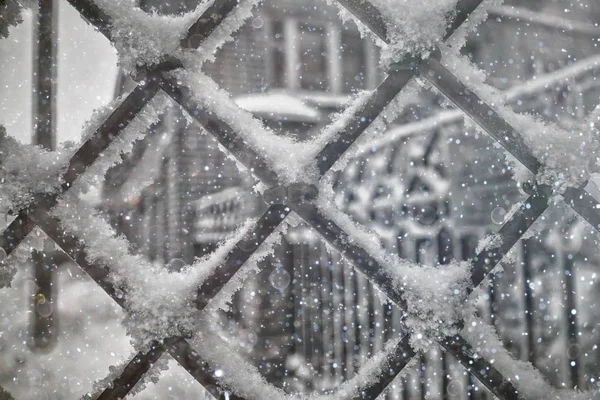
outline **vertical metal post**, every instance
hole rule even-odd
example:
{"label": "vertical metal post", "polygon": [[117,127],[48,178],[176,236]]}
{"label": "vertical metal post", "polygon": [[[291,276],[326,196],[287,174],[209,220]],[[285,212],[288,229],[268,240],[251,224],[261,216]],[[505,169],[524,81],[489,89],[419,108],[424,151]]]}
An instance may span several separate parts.
{"label": "vertical metal post", "polygon": [[[33,143],[49,150],[54,150],[56,146],[56,91],[58,32],[58,0],[39,0],[37,18],[35,22],[36,38],[33,48],[33,75],[32,79],[33,99]],[[51,348],[55,342],[58,324],[58,318],[53,309],[56,299],[56,291],[54,285],[56,265],[53,260],[54,244],[50,241],[45,246],[44,251],[35,251],[31,254],[34,265],[34,275],[37,286],[36,293],[32,294],[32,324],[33,346],[38,350]]]}
{"label": "vertical metal post", "polygon": [[565,284],[565,310],[567,322],[567,354],[574,354],[573,359],[568,358],[572,388],[579,387],[579,357],[577,357],[579,353],[578,332],[577,306],[576,301],[575,287],[574,254],[566,252],[563,255],[564,274]]}
{"label": "vertical metal post", "polygon": [[535,348],[534,325],[533,313],[534,309],[533,296],[533,291],[530,285],[533,279],[531,274],[532,262],[532,248],[529,246],[535,246],[534,242],[530,240],[524,240],[522,248],[523,254],[522,265],[524,294],[525,324],[527,348],[527,360],[535,366]]}
{"label": "vertical metal post", "polygon": [[39,0],[37,18],[35,25],[37,39],[34,43],[33,54],[33,143],[41,146],[46,149],[51,150],[56,149],[56,92],[58,32],[57,26],[58,14],[58,0]]}

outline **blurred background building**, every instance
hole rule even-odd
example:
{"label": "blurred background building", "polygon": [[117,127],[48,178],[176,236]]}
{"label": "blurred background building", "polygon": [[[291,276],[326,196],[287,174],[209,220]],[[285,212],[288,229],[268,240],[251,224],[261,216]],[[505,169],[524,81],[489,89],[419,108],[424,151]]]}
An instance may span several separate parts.
{"label": "blurred background building", "polygon": [[[378,233],[387,250],[427,265],[442,265],[454,258],[468,259],[474,256],[479,239],[499,228],[510,208],[522,198],[501,152],[486,135],[464,125],[462,114],[444,109],[442,97],[425,89],[391,124],[375,150],[351,161],[336,180],[337,205],[355,220]],[[390,338],[399,333],[400,313],[307,226],[291,228],[257,276],[249,278],[225,318],[224,329],[240,340],[242,350],[269,381],[290,391],[329,391],[352,376]],[[354,92],[375,88],[385,76],[378,66],[378,47],[351,23],[341,24],[336,10],[317,0],[265,2],[230,42],[218,52],[215,62],[206,64],[203,71],[231,93],[236,102],[278,133],[308,139],[331,120],[332,113],[343,110]],[[128,160],[108,173],[103,205],[116,227],[153,260],[177,267],[211,251],[247,217],[260,215],[262,201],[251,190],[254,180],[241,174],[209,135],[173,106]],[[582,388],[593,386],[599,371],[597,322],[584,298],[598,286],[587,283],[598,261],[596,234],[565,208],[546,213],[544,227],[512,249],[517,258],[494,278],[479,302],[480,311],[497,329],[515,357],[532,362],[556,384]],[[515,1],[492,9],[488,20],[470,38],[463,52],[489,74],[489,83],[505,91],[508,102],[516,111],[527,112],[571,130],[581,124],[600,101],[598,68],[584,69],[583,65],[598,54],[600,7],[592,2],[576,7],[557,2]],[[455,361],[432,350],[408,376],[397,380],[387,393],[392,398],[491,398]],[[170,14],[187,8],[147,0],[140,7]],[[152,184],[135,194],[130,188],[150,169],[156,173]],[[118,86],[119,93],[128,87],[124,78]]]}
{"label": "blurred background building", "polygon": [[[468,259],[474,256],[479,239],[499,228],[513,205],[525,198],[512,179],[502,151],[465,121],[461,113],[446,107],[441,96],[424,88],[387,127],[387,132],[339,172],[334,185],[337,206],[361,224],[379,233],[383,247],[405,258],[441,268],[453,258]],[[229,308],[220,315],[223,331],[270,382],[290,392],[327,392],[352,377],[387,340],[400,334],[400,312],[307,226],[290,227],[270,257],[260,263],[261,272],[249,277]],[[203,71],[229,92],[240,107],[248,110],[277,133],[308,141],[332,120],[332,114],[343,110],[357,91],[376,88],[386,76],[378,66],[379,48],[351,23],[342,24],[336,9],[319,0],[266,0],[235,36],[235,40],[220,48],[214,62],[205,64]],[[117,233],[126,235],[137,252],[175,271],[212,251],[247,218],[260,215],[265,206],[260,196],[252,190],[254,178],[241,172],[214,139],[173,104],[123,161],[107,173],[98,206],[106,213]],[[566,207],[549,209],[530,237],[514,247],[515,260],[506,260],[477,302],[480,314],[499,331],[501,338],[516,358],[532,362],[554,385],[592,390],[600,377],[599,331],[597,268],[600,264],[597,233]],[[600,60],[600,5],[594,1],[507,0],[503,6],[492,8],[488,19],[470,36],[463,53],[489,74],[488,83],[504,91],[508,103],[515,111],[528,112],[572,130],[582,125],[600,101],[599,66],[591,66],[590,60]],[[493,398],[453,359],[433,349],[385,392],[389,399],[489,399]],[[193,9],[198,0],[171,2],[140,0],[140,8],[167,14]],[[115,96],[127,92],[133,82],[119,73]],[[78,316],[65,315],[62,320],[65,326]]]}

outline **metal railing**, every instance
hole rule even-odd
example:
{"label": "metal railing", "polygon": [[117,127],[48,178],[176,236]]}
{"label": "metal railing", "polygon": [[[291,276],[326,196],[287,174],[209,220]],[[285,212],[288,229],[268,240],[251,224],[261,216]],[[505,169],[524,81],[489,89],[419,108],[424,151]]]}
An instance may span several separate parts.
{"label": "metal railing", "polygon": [[[348,234],[314,205],[316,187],[299,185],[281,186],[275,172],[270,169],[262,156],[246,146],[237,131],[214,113],[207,113],[195,99],[191,88],[168,76],[168,71],[183,66],[178,59],[169,59],[151,68],[142,68],[136,74],[137,86],[72,157],[63,178],[62,192],[67,191],[75,180],[92,164],[145,105],[161,90],[178,103],[242,163],[251,168],[255,176],[269,188],[264,194],[269,207],[252,227],[197,290],[197,308],[203,309],[289,214],[294,211],[394,302],[400,308],[406,307],[402,296],[392,285],[383,268],[369,252],[348,240]],[[319,172],[322,177],[367,128],[411,79],[418,74],[432,83],[509,152],[535,174],[541,166],[523,141],[522,136],[442,65],[439,59],[433,57],[410,65],[398,65],[372,94],[364,106],[344,126],[342,135],[325,146],[316,158]],[[119,297],[110,281],[107,266],[90,262],[85,244],[61,228],[61,222],[49,213],[60,195],[38,194],[30,207],[15,211],[17,217],[0,235],[0,245],[9,255],[34,227],[38,226],[121,306],[125,306],[123,293]],[[125,367],[121,374],[97,398],[102,400],[124,398],[164,351],[170,353],[201,385],[222,387],[230,399],[242,399],[232,387],[223,388],[206,360],[201,359],[184,337],[173,337],[153,344],[149,352],[136,354]],[[529,207],[518,210],[500,229],[501,245],[493,250],[484,250],[475,257],[473,264],[472,285],[476,288],[501,259],[546,209],[551,189],[542,185],[527,188]],[[463,337],[457,335],[440,340],[441,347],[456,358],[464,367],[496,396],[503,399],[516,399],[522,397],[510,379],[502,375],[491,362],[480,356]],[[387,358],[385,372],[359,389],[360,398],[375,399],[417,354],[409,345],[408,336],[404,336]],[[198,47],[238,5],[238,0],[216,0],[191,27],[181,47]],[[567,189],[564,195],[566,202],[596,229],[600,231],[600,204],[581,187]],[[388,41],[383,19],[376,8],[363,0],[340,0],[338,1],[383,40]],[[95,27],[111,40],[111,18],[91,0],[67,0]],[[460,0],[454,17],[444,38],[449,38],[483,0]]]}

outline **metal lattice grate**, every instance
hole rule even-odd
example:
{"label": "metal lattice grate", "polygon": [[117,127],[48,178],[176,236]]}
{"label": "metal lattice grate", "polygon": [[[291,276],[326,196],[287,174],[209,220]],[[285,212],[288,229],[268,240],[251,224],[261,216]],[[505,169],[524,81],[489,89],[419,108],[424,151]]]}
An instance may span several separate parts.
{"label": "metal lattice grate", "polygon": [[[167,72],[182,65],[179,60],[170,59],[153,68],[136,72],[137,86],[110,115],[71,159],[63,178],[62,192],[67,191],[75,180],[91,165],[152,98],[161,90],[178,103],[242,163],[252,168],[254,173],[269,189],[265,194],[269,207],[256,224],[224,258],[220,267],[202,284],[197,293],[197,308],[203,309],[287,216],[293,211],[320,234],[400,308],[405,308],[405,301],[394,288],[377,261],[367,251],[348,240],[348,234],[320,211],[311,200],[313,187],[300,187],[306,196],[300,200],[291,195],[289,188],[279,186],[277,176],[260,156],[246,146],[241,138],[229,124],[213,113],[197,112],[203,108],[195,101],[190,88],[168,76]],[[436,87],[533,173],[540,169],[540,164],[524,143],[521,135],[494,110],[470,91],[435,57],[411,65],[399,64],[372,94],[364,106],[343,128],[344,135],[327,144],[316,157],[320,176],[324,175],[413,77],[418,73]],[[88,262],[86,245],[60,228],[60,221],[50,215],[49,211],[57,202],[59,194],[49,195],[38,194],[29,209],[17,210],[18,216],[0,235],[0,244],[7,254],[11,253],[34,227],[38,226],[53,240],[120,305],[124,306],[123,296],[116,296],[104,265]],[[116,399],[125,397],[151,366],[166,350],[203,386],[220,384],[206,361],[199,358],[185,338],[174,337],[153,345],[151,351],[137,354],[98,399]],[[502,258],[546,209],[551,189],[545,186],[528,187],[530,207],[518,210],[500,229],[501,245],[492,251],[484,250],[475,257],[471,280],[474,288],[478,286]],[[487,360],[477,355],[466,340],[459,335],[446,338],[439,343],[498,398],[515,399],[521,396],[509,378],[504,376]],[[238,5],[238,0],[216,0],[192,26],[181,43],[182,47],[198,47]],[[360,389],[362,398],[375,399],[416,355],[405,336],[388,355],[386,371]],[[600,230],[600,204],[582,187],[570,188],[564,194],[565,201],[596,229]],[[340,0],[338,1],[383,40],[388,41],[385,25],[376,8],[363,0]],[[68,0],[82,16],[111,40],[109,16],[90,0]],[[483,0],[459,0],[456,14],[445,35],[446,40],[480,4]],[[228,395],[232,399],[241,399],[235,392]]]}

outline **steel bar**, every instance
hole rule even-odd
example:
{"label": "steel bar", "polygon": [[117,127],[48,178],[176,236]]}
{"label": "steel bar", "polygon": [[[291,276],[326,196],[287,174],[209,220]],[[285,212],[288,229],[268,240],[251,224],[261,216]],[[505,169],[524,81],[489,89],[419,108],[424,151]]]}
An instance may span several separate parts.
{"label": "steel bar", "polygon": [[[473,262],[473,268],[471,278],[473,288],[477,287],[518,241],[522,236],[548,207],[548,200],[551,193],[551,188],[545,187],[541,187],[524,201],[522,206],[507,220],[496,234],[499,238],[500,245],[489,249],[484,249],[475,256]],[[473,290],[469,288],[469,293]]]}
{"label": "steel bar", "polygon": [[428,80],[466,114],[481,126],[484,130],[504,147],[516,158],[532,172],[537,173],[541,165],[537,159],[531,153],[522,136],[504,119],[492,108],[464,85],[458,78],[444,67],[440,61],[433,59],[429,59],[418,67],[422,76]]}
{"label": "steel bar", "polygon": [[0,246],[6,254],[7,256],[11,254],[14,249],[22,242],[35,226],[35,223],[31,220],[26,212],[22,211],[17,216],[2,232],[0,235]]}
{"label": "steel bar", "polygon": [[[49,216],[46,211],[42,209],[38,209],[32,218],[37,225],[76,263],[118,304],[125,309],[125,296],[122,294],[118,294],[109,277],[108,269],[104,266],[88,261],[88,254],[85,243],[84,243],[74,236],[67,233],[60,227],[60,221],[55,218]],[[127,383],[127,376],[134,379],[141,370],[137,372],[133,367],[129,369],[126,369],[118,379],[122,386],[120,390],[129,392],[135,384],[134,382]],[[184,357],[192,357],[192,355],[183,355],[182,349],[191,351],[189,345],[183,346],[181,343],[186,340],[182,338],[174,338],[169,341],[180,344],[177,348],[167,347],[170,354],[178,360]],[[196,369],[191,369],[189,364],[181,365],[201,383],[209,381],[213,382],[215,378],[202,376],[202,370]],[[144,360],[150,359],[152,355],[139,359]]]}
{"label": "steel bar", "polygon": [[95,400],[114,400],[123,399],[133,388],[143,376],[162,355],[165,350],[163,346],[158,343],[153,343],[149,352],[139,352],[126,366],[120,375],[112,381],[112,382]]}
{"label": "steel bar", "polygon": [[447,352],[451,354],[466,368],[468,372],[474,376],[484,385],[497,397],[501,399],[512,400],[524,399],[515,388],[512,382],[505,377],[490,363],[482,357],[476,355],[477,353],[466,340],[458,335],[454,337],[448,337],[439,343]]}
{"label": "steel bar", "polygon": [[[421,74],[481,127],[534,174],[538,172],[541,166],[539,162],[533,155],[520,134],[491,107],[470,90],[455,76],[442,65],[438,60],[430,59],[419,67]],[[563,195],[568,204],[572,204],[573,209],[577,212],[597,230],[600,231],[600,203],[584,189],[585,183],[577,188],[568,188]]]}
{"label": "steel bar", "polygon": [[[311,226],[330,244],[335,248],[377,287],[403,311],[407,308],[401,293],[393,287],[392,280],[385,272],[385,268],[378,263],[371,255],[359,246],[353,244],[346,233],[334,222],[322,213],[314,204],[304,203],[291,205],[292,210]],[[473,372],[477,379],[486,378],[480,381],[493,393],[500,398],[507,399],[515,399],[506,394],[518,392],[511,383],[500,379],[501,375],[490,362],[482,358],[475,358],[467,351],[471,348],[466,346],[466,341],[459,336],[451,338],[446,338],[440,343],[452,355],[468,364],[474,364],[490,372],[490,376]],[[407,355],[412,351],[410,347],[403,349]],[[383,390],[384,386],[380,385],[376,388]],[[393,371],[397,375],[401,370]],[[390,381],[394,378],[390,377]]]}
{"label": "steel bar", "polygon": [[209,302],[227,283],[250,257],[254,252],[264,241],[277,228],[290,212],[290,210],[287,206],[280,204],[276,204],[270,206],[263,214],[252,229],[247,233],[227,255],[220,265],[216,268],[212,274],[203,281],[202,285],[198,288],[197,305],[198,309],[204,309]]}
{"label": "steel bar", "polygon": [[416,73],[414,69],[399,70],[391,71],[391,72],[370,97],[366,103],[352,118],[348,119],[345,126],[339,130],[341,133],[338,138],[328,143],[319,153],[317,157],[317,164],[321,175],[325,174],[345,152],[371,124],[385,108],[397,95]]}
{"label": "steel bar", "polygon": [[[213,369],[205,361],[201,360],[197,353],[193,349],[190,344],[186,340],[179,338],[165,340],[165,346],[169,352],[181,366],[201,384],[207,390],[212,387],[220,387],[219,382],[214,378]],[[227,392],[228,394],[225,398],[232,400],[243,400],[243,398],[231,392]],[[211,393],[214,397],[217,393]]]}
{"label": "steel bar", "polygon": [[111,20],[110,16],[103,11],[97,4],[90,0],[67,0],[79,13],[79,14],[108,39],[112,41],[111,31],[110,33]]}
{"label": "steel bar", "polygon": [[360,394],[362,399],[376,399],[388,386],[397,376],[399,372],[403,370],[408,364],[417,354],[410,346],[408,335],[405,335],[395,347],[393,353],[387,357],[385,363],[386,367],[384,371],[372,380],[369,383],[366,387],[360,389]]}
{"label": "steel bar", "polygon": [[231,12],[238,6],[239,0],[216,0],[189,29],[185,39],[181,40],[181,48],[198,48],[202,42],[206,40]]}
{"label": "steel bar", "polygon": [[[383,110],[406,85],[417,71],[415,67],[419,61],[415,59],[408,59],[401,62],[389,71],[389,75],[375,91],[367,102],[356,114],[353,118],[349,119],[346,125],[340,129],[341,135],[336,139],[326,145],[319,153],[317,157],[317,163],[320,174],[324,175],[370,125]],[[376,34],[386,42],[388,42],[386,26],[383,18],[377,9],[370,3],[360,0],[337,0]],[[457,13],[447,30],[444,40],[451,36],[479,5],[483,0],[460,0],[457,6]]]}
{"label": "steel bar", "polygon": [[195,99],[191,89],[172,79],[161,81],[161,88],[187,111],[195,120],[218,140],[220,144],[226,148],[245,166],[265,184],[271,187],[278,185],[277,175],[268,167],[262,156],[261,156],[248,146],[245,142],[229,124],[221,119],[213,113],[209,112]]}
{"label": "steel bar", "polygon": [[[57,82],[58,25],[59,9],[58,0],[38,0],[35,29],[37,40],[34,40],[32,90],[34,94],[33,109],[33,138],[32,143],[50,151],[56,150]],[[36,293],[31,293],[31,332],[33,339],[32,349],[49,351],[56,342],[56,337],[58,330],[58,313],[46,314],[47,309],[57,301],[57,292],[55,278],[55,267],[51,265],[50,259],[51,255],[43,252],[34,251],[32,255],[33,267],[37,289]]]}

